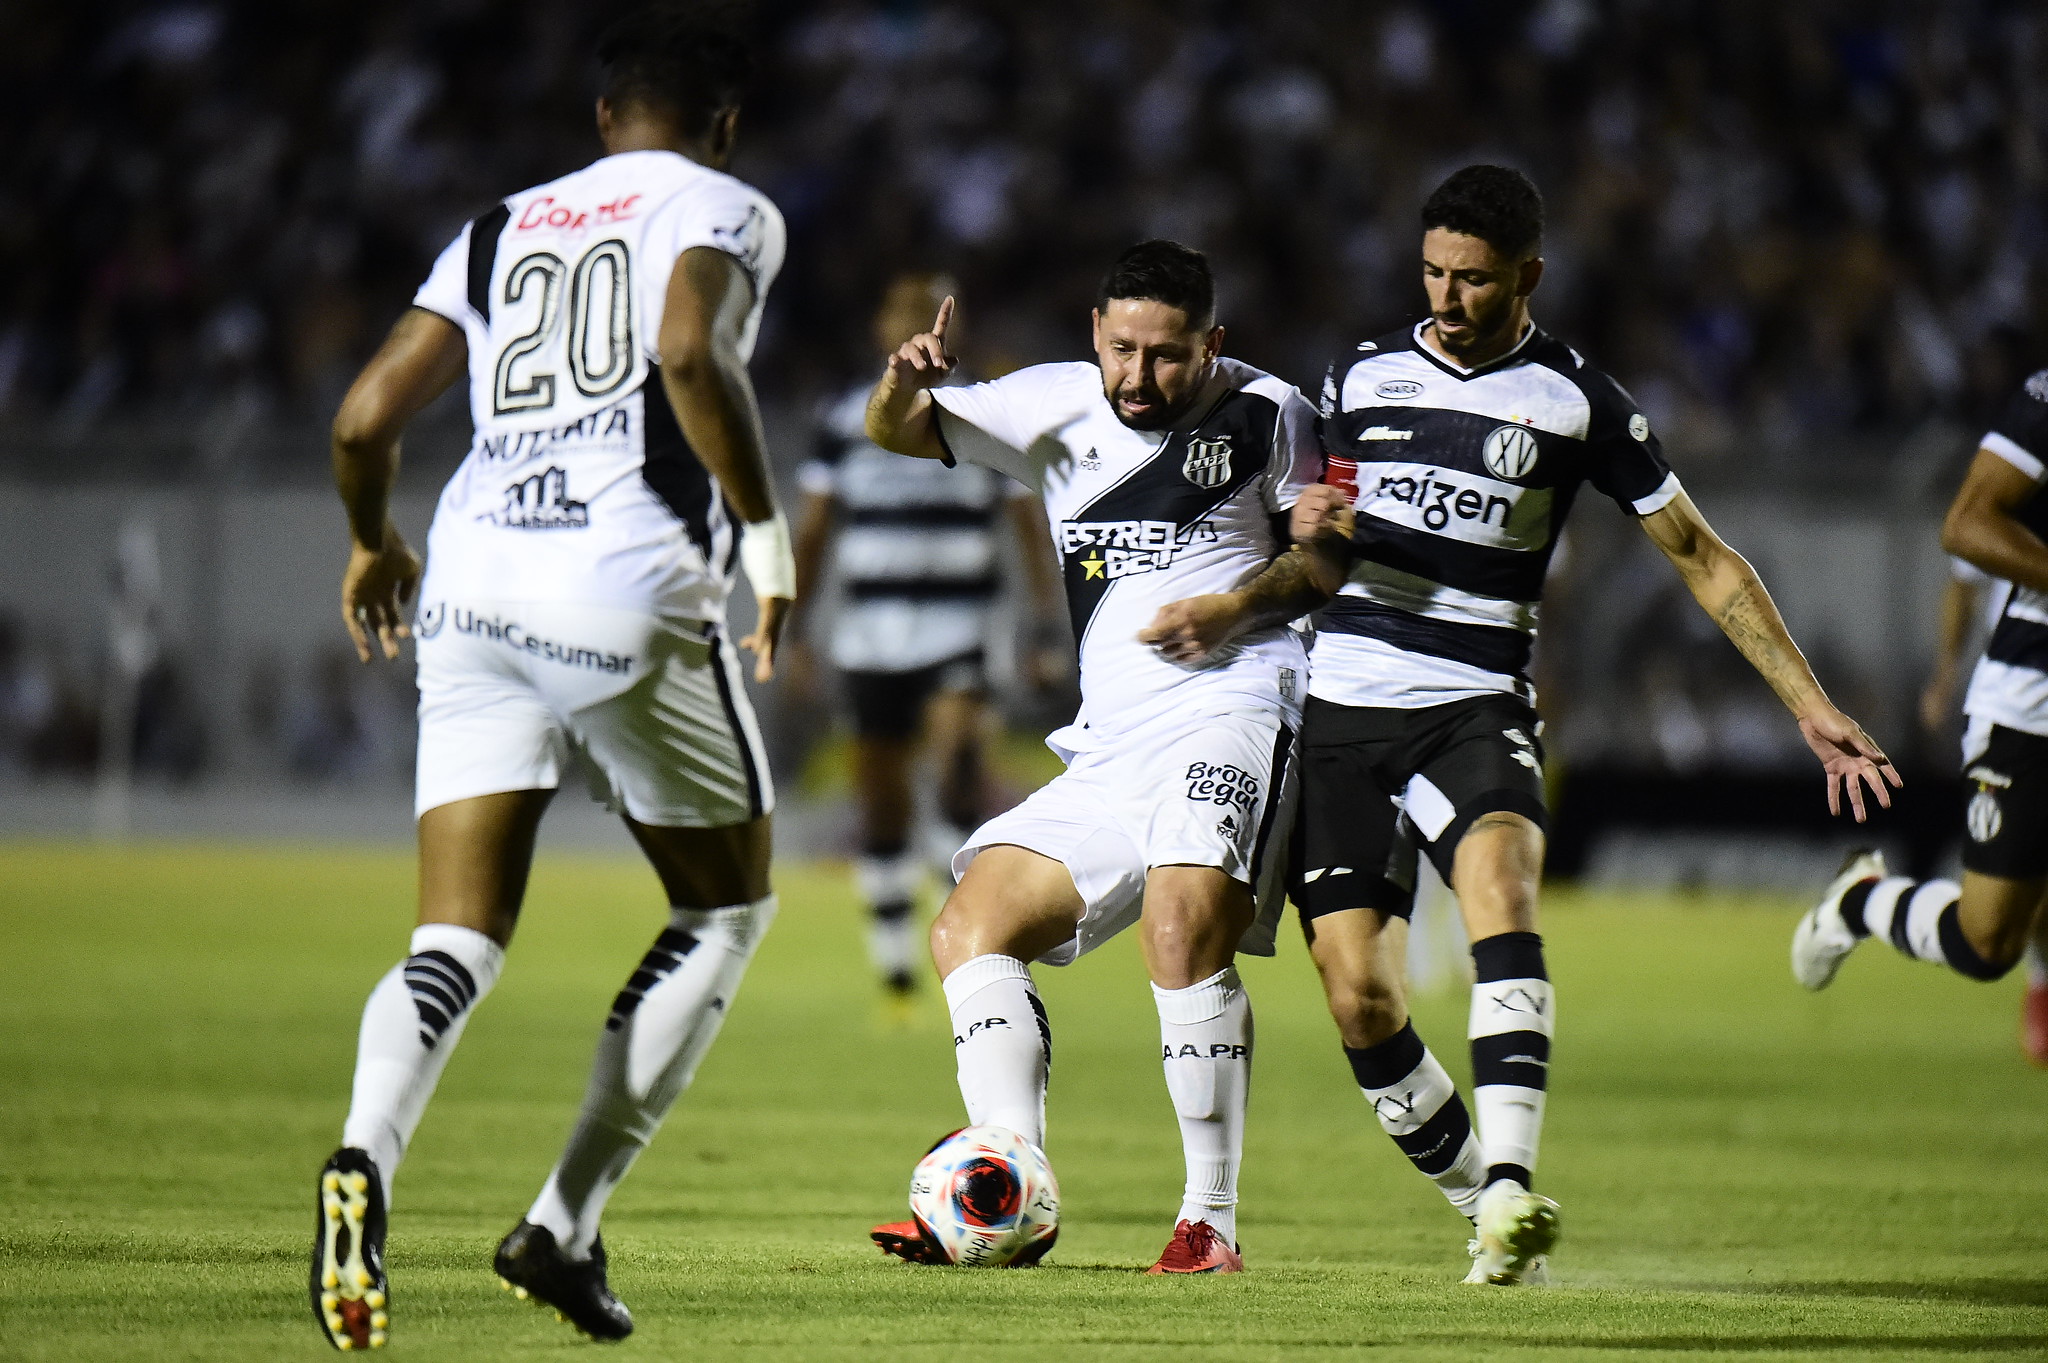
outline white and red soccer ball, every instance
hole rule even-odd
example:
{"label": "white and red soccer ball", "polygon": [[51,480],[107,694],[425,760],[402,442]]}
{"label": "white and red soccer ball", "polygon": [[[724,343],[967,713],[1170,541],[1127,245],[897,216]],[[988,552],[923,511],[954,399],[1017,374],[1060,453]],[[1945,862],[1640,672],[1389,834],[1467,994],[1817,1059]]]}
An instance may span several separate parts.
{"label": "white and red soccer ball", "polygon": [[958,1130],[938,1142],[913,1170],[909,1198],[911,1211],[925,1237],[940,1249],[950,1263],[964,1266],[1001,1267],[1034,1265],[1052,1246],[1058,1230],[1059,1193],[1055,1177],[1043,1154],[1019,1134],[1001,1126],[979,1125]]}

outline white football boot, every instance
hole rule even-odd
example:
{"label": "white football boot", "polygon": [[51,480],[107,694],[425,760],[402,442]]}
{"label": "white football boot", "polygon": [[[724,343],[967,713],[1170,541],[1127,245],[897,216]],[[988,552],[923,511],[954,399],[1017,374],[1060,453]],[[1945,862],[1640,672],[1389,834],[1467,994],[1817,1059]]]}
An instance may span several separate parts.
{"label": "white football boot", "polygon": [[1832,981],[1846,957],[1863,940],[1851,931],[1841,914],[1841,901],[1849,889],[1865,880],[1880,879],[1889,874],[1880,852],[1861,848],[1851,853],[1840,872],[1827,888],[1821,901],[1801,918],[1791,942],[1790,957],[1792,973],[1799,984],[1812,991],[1824,988]]}
{"label": "white football boot", "polygon": [[1491,1184],[1481,1195],[1474,1239],[1467,1245],[1474,1262],[1464,1284],[1544,1286],[1548,1284],[1547,1256],[1560,1236],[1559,1208],[1553,1200],[1530,1192],[1515,1181],[1504,1179]]}

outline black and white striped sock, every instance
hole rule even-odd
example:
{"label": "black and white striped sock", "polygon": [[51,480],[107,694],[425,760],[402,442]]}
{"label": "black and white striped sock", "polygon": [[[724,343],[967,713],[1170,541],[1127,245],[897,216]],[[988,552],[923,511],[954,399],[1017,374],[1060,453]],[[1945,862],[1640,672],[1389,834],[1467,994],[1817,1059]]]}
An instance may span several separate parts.
{"label": "black and white striped sock", "polygon": [[924,878],[925,866],[903,843],[887,847],[870,846],[856,863],[856,881],[869,909],[869,943],[871,959],[877,971],[891,986],[906,987],[912,982],[920,954],[915,902]]}
{"label": "black and white striped sock", "polygon": [[1981,981],[2000,980],[2011,968],[1986,961],[1971,945],[1958,924],[1959,884],[1949,880],[1916,881],[1902,876],[1861,881],[1844,893],[1839,911],[1853,934],[1887,939],[1900,952],[1916,959],[1946,965],[1966,977]]}
{"label": "black and white striped sock", "polygon": [[1485,1164],[1467,1109],[1448,1074],[1421,1040],[1410,1022],[1391,1038],[1366,1048],[1344,1048],[1357,1082],[1383,1129],[1421,1173],[1430,1178],[1459,1212],[1470,1218],[1476,1215],[1478,1197],[1484,1186]]}
{"label": "black and white striped sock", "polygon": [[1541,936],[1528,932],[1509,932],[1475,941],[1471,947],[1476,976],[1469,1027],[1478,1128],[1487,1168],[1486,1183],[1510,1179],[1531,1188],[1543,1119],[1554,1017],[1554,996],[1544,963]]}

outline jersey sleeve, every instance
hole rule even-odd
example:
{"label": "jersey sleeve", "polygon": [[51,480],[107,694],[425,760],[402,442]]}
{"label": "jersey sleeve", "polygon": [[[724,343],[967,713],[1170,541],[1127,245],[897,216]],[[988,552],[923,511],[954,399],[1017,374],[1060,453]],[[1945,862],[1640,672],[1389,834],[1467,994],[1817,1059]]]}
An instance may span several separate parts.
{"label": "jersey sleeve", "polygon": [[1019,370],[992,381],[929,389],[935,407],[936,429],[948,456],[988,467],[1034,489],[1042,484],[1042,470],[1030,452],[1050,427],[1045,417],[1046,400],[1057,366],[1041,365]]}
{"label": "jersey sleeve", "polygon": [[438,256],[426,279],[413,298],[413,306],[438,314],[460,326],[470,314],[467,277],[470,240],[472,225],[466,223],[460,233]]}
{"label": "jersey sleeve", "polygon": [[1325,463],[1320,441],[1320,421],[1316,409],[1296,390],[1289,388],[1275,422],[1274,450],[1262,488],[1266,510],[1276,514],[1291,510],[1307,487],[1322,480]]}
{"label": "jersey sleeve", "polygon": [[2008,402],[1997,423],[1981,440],[1980,447],[1997,455],[2038,483],[2048,476],[2048,369],[2031,375]]}
{"label": "jersey sleeve", "polygon": [[1635,400],[1614,379],[1595,373],[1584,383],[1592,407],[1586,442],[1587,478],[1598,490],[1637,516],[1647,516],[1666,507],[1680,493],[1681,484],[1662,456],[1661,445]]}
{"label": "jersey sleeve", "polygon": [[786,247],[786,228],[780,212],[764,194],[731,177],[717,176],[694,182],[658,207],[642,238],[641,282],[643,314],[654,323],[646,331],[650,348],[656,341],[676,260],[692,248],[707,247],[730,254],[749,276],[757,307],[779,273]]}

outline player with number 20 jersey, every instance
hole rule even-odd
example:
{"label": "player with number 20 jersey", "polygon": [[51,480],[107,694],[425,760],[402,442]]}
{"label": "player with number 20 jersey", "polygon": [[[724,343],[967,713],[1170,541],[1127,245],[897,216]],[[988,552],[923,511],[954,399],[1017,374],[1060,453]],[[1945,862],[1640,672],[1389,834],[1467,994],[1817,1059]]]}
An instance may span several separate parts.
{"label": "player with number 20 jersey", "polygon": [[[783,223],[768,199],[722,171],[733,150],[748,49],[731,31],[663,6],[621,18],[599,43],[605,83],[596,118],[606,155],[583,170],[503,199],[462,230],[346,397],[334,425],[334,462],[353,541],[341,596],[360,657],[397,657],[407,599],[424,585],[417,615],[419,916],[409,953],[374,988],[363,1012],[352,1097],[340,1145],[320,1173],[310,1288],[316,1321],[338,1349],[385,1344],[392,1315],[383,1252],[393,1179],[440,1074],[473,1012],[496,982],[521,908],[536,828],[574,753],[628,825],[668,894],[669,919],[610,1006],[578,1122],[537,1199],[496,1249],[497,1279],[599,1339],[623,1338],[634,1321],[608,1287],[599,1221],[607,1202],[711,1047],[776,904],[768,882],[770,787],[723,613],[736,565],[744,568],[759,600],[755,678],[766,681],[795,586],[787,526],[776,504],[747,363],[783,249]],[[476,436],[434,515],[426,571],[388,519],[400,435],[412,416],[466,372]]]}

